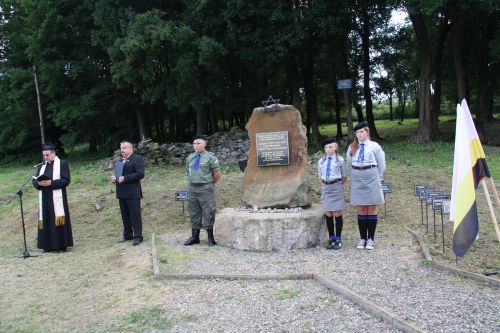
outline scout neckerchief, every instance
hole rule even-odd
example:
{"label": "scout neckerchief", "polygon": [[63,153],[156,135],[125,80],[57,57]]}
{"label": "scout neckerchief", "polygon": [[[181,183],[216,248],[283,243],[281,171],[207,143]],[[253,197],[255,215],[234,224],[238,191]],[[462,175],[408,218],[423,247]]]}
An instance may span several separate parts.
{"label": "scout neckerchief", "polygon": [[[63,200],[62,189],[54,189],[52,194],[55,217],[55,226],[61,226],[65,224],[65,216],[64,211]],[[60,159],[56,156],[53,162],[53,174],[52,181],[60,179]],[[39,191],[39,218],[38,225],[39,229],[43,229],[43,212],[42,195],[42,191]],[[46,162],[41,168],[37,176],[44,174],[46,166]]]}

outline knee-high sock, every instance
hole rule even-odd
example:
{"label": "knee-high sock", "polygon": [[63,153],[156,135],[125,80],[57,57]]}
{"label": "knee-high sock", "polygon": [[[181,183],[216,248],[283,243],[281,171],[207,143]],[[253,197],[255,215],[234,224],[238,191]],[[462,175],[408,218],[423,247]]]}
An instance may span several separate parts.
{"label": "knee-high sock", "polygon": [[343,224],[343,216],[341,215],[342,216],[335,217],[336,231],[336,235],[338,240],[340,240],[342,232]]}
{"label": "knee-high sock", "polygon": [[334,229],[333,216],[329,217],[325,215],[325,217],[327,225],[329,236],[331,240],[335,235]]}
{"label": "knee-high sock", "polygon": [[366,217],[368,225],[368,238],[374,240],[375,233],[378,219],[378,215],[367,215]]}
{"label": "knee-high sock", "polygon": [[365,215],[358,215],[358,226],[360,234],[360,238],[366,240],[367,240],[367,236],[368,226],[367,222],[366,217]]}

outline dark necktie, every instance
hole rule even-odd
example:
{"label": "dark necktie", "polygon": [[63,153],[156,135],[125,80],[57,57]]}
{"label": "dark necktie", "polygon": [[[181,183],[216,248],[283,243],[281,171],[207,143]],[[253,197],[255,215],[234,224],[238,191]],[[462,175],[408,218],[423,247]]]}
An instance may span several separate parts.
{"label": "dark necktie", "polygon": [[365,145],[366,144],[362,143],[359,145],[361,146],[360,151],[358,157],[358,162],[363,162],[364,160],[364,153]]}
{"label": "dark necktie", "polygon": [[329,176],[331,168],[331,162],[332,158],[330,157],[328,157],[328,161],[326,171],[326,180],[330,179],[329,178]]}
{"label": "dark necktie", "polygon": [[199,169],[200,156],[201,155],[197,154],[194,160],[193,169],[196,171],[200,170]]}

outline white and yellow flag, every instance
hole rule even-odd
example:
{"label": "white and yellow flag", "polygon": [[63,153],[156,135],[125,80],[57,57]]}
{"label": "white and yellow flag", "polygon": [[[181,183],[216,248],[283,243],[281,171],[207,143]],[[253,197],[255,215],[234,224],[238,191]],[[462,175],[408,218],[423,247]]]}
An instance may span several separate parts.
{"label": "white and yellow flag", "polygon": [[454,221],[453,242],[453,250],[456,256],[463,257],[468,251],[478,236],[479,228],[475,191],[478,186],[481,179],[490,175],[485,158],[485,155],[476,131],[467,103],[464,98],[461,104],[457,104],[457,114],[455,140],[453,174],[450,213],[450,220]]}

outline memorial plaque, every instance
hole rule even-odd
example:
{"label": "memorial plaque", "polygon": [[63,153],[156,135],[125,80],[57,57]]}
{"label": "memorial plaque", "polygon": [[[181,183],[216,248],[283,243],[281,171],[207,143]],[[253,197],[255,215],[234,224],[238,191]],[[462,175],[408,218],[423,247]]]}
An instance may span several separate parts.
{"label": "memorial plaque", "polygon": [[426,190],[427,188],[427,186],[423,185],[415,185],[415,189],[414,192],[415,196],[420,196],[420,191],[422,190]]}
{"label": "memorial plaque", "polygon": [[445,214],[450,214],[450,208],[451,202],[450,200],[446,200],[442,202],[442,213]]}
{"label": "memorial plaque", "polygon": [[449,196],[451,195],[442,195],[440,196],[433,196],[432,199],[432,209],[435,210],[442,210],[444,201],[449,201],[451,197]]}
{"label": "memorial plaque", "polygon": [[383,193],[392,193],[392,184],[389,182],[381,182],[381,186],[382,186]]}
{"label": "memorial plaque", "polygon": [[278,132],[256,133],[256,138],[257,166],[270,166],[289,165],[289,156],[288,131],[281,131],[283,132]]}
{"label": "memorial plaque", "polygon": [[175,200],[178,201],[187,201],[188,199],[188,192],[186,191],[177,191],[176,194]]}
{"label": "memorial plaque", "polygon": [[432,203],[433,197],[438,196],[442,196],[443,194],[443,192],[441,191],[428,191],[426,194],[426,203],[427,205],[431,205]]}
{"label": "memorial plaque", "polygon": [[422,188],[424,189],[420,189],[418,193],[419,198],[421,201],[425,201],[427,197],[427,195],[428,189],[426,188]]}

